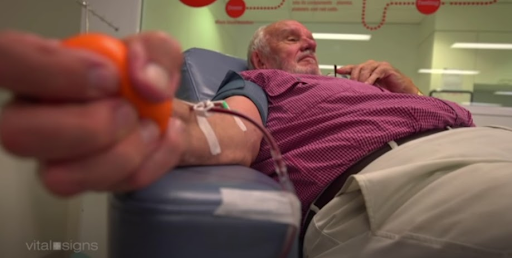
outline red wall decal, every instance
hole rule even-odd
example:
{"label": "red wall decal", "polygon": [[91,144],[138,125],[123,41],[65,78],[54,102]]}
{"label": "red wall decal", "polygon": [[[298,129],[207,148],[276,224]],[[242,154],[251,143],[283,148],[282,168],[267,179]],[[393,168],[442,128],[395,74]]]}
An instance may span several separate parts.
{"label": "red wall decal", "polygon": [[215,2],[217,0],[180,0],[182,3],[188,6],[193,7],[202,7],[207,6]]}

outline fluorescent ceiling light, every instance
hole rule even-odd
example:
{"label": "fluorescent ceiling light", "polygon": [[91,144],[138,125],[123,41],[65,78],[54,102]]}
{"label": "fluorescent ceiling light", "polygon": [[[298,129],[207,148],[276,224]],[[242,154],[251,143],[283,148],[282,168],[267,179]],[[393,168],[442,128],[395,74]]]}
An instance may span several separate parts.
{"label": "fluorescent ceiling light", "polygon": [[463,105],[471,106],[475,106],[492,107],[500,107],[503,105],[494,103],[477,102],[462,102]]}
{"label": "fluorescent ceiling light", "polygon": [[[333,70],[335,65],[335,64],[330,65],[320,64],[319,67],[319,69],[326,70]],[[336,65],[336,68],[340,68],[344,66],[342,65]]]}
{"label": "fluorescent ceiling light", "polygon": [[313,33],[313,38],[317,39],[334,40],[352,40],[367,41],[371,39],[371,35],[363,34],[346,34],[326,33]]}
{"label": "fluorescent ceiling light", "polygon": [[419,73],[441,74],[450,74],[469,75],[475,75],[480,73],[479,71],[467,70],[448,69],[419,69]]}
{"label": "fluorescent ceiling light", "polygon": [[453,48],[472,49],[502,49],[500,50],[507,49],[512,49],[512,44],[491,43],[455,43],[450,47]]}
{"label": "fluorescent ceiling light", "polygon": [[320,64],[319,67],[319,69],[329,70],[333,70],[334,69],[334,65],[328,65]]}
{"label": "fluorescent ceiling light", "polygon": [[501,95],[512,96],[512,91],[495,91],[494,94],[497,95]]}

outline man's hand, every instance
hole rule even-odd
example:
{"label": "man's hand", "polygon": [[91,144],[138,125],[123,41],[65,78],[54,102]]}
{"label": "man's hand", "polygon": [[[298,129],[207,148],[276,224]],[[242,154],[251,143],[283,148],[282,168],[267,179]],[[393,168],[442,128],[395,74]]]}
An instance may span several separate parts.
{"label": "man's hand", "polygon": [[379,86],[387,89],[392,92],[418,94],[419,90],[409,78],[386,62],[379,62],[372,60],[366,62],[358,65],[347,65],[337,69],[337,73],[346,75],[350,75],[351,79],[371,85]]}
{"label": "man's hand", "polygon": [[[103,191],[125,191],[144,187],[154,181],[179,162],[183,148],[183,123],[177,119],[170,119],[168,131],[161,135],[157,126],[154,122],[139,119],[135,110],[128,102],[119,96],[118,73],[109,60],[88,51],[63,48],[58,41],[45,39],[34,35],[17,32],[0,32],[0,87],[12,92],[15,98],[3,108],[0,118],[0,140],[4,149],[17,156],[33,158],[39,161],[41,179],[48,189],[57,195],[68,196],[90,190]],[[129,52],[129,69],[133,85],[140,94],[150,100],[155,101],[172,98],[179,82],[182,59],[181,50],[176,41],[160,33],[145,33],[125,39]]]}

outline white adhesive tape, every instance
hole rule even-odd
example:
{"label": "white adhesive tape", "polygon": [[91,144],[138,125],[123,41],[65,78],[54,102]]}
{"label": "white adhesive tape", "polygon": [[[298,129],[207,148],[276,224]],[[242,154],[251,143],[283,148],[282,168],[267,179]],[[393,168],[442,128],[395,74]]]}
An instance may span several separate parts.
{"label": "white adhesive tape", "polygon": [[247,131],[247,129],[245,125],[241,120],[239,117],[234,116],[234,119],[235,121],[242,131],[245,131],[243,132]]}
{"label": "white adhesive tape", "polygon": [[213,129],[210,125],[206,117],[202,116],[197,116],[197,119],[198,125],[204,134],[208,143],[210,150],[212,155],[217,155],[221,153],[221,148],[217,138]]}
{"label": "white adhesive tape", "polygon": [[220,189],[222,199],[222,203],[214,213],[216,215],[221,216],[243,218],[248,219],[269,221],[287,224],[299,227],[300,221],[300,202],[294,194],[283,191],[242,190],[238,189],[224,188]]}

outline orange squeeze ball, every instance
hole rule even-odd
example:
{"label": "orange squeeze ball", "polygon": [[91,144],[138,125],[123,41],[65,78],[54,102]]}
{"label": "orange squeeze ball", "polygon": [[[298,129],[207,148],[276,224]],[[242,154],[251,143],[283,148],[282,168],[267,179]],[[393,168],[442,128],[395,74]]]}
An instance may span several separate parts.
{"label": "orange squeeze ball", "polygon": [[92,33],[79,35],[62,41],[62,42],[65,47],[87,49],[102,55],[110,59],[115,65],[119,71],[120,77],[120,94],[126,99],[133,104],[138,112],[140,117],[150,119],[156,122],[160,128],[161,133],[165,131],[172,112],[172,100],[168,100],[163,102],[157,103],[151,102],[139,96],[132,86],[130,80],[128,72],[128,59],[127,48],[123,42],[113,37],[102,34]]}

